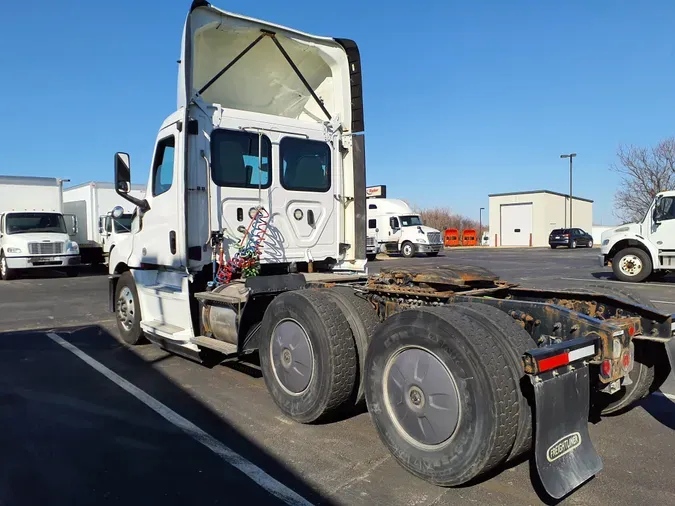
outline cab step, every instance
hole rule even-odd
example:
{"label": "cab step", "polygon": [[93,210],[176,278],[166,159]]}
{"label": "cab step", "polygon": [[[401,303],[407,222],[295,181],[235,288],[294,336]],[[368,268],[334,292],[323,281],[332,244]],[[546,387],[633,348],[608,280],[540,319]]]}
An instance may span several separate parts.
{"label": "cab step", "polygon": [[196,336],[191,338],[190,337],[190,342],[197,345],[197,346],[217,351],[227,356],[238,354],[238,349],[237,345],[204,336]]}

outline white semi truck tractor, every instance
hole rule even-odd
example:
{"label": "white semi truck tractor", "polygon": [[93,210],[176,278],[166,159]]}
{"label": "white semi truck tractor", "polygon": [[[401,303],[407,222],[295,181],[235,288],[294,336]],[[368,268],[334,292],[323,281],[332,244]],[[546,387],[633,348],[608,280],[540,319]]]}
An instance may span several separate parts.
{"label": "white semi truck tractor", "polygon": [[179,62],[177,110],[164,120],[157,135],[145,199],[129,196],[131,176],[130,155],[115,154],[116,191],[137,206],[130,233],[116,245],[110,256],[110,300],[121,338],[131,346],[147,339],[181,356],[207,363],[258,352],[266,388],[283,414],[302,424],[346,416],[364,397],[378,434],[400,464],[416,476],[442,486],[462,485],[525,453],[532,454],[544,489],[553,497],[563,497],[603,467],[587,432],[590,405],[604,413],[619,412],[658,388],[669,368],[664,349],[672,339],[674,317],[604,286],[573,292],[519,288],[478,267],[441,265],[387,269],[369,277],[366,271],[366,216],[363,106],[359,50],[352,40],[316,36],[218,9],[203,1],[193,3],[185,23]]}
{"label": "white semi truck tractor", "polygon": [[665,191],[657,194],[641,222],[625,224],[602,233],[601,240],[601,251],[599,258],[601,266],[611,265],[615,275],[619,280],[629,282],[641,282],[650,277],[661,277],[675,270],[675,191]]}

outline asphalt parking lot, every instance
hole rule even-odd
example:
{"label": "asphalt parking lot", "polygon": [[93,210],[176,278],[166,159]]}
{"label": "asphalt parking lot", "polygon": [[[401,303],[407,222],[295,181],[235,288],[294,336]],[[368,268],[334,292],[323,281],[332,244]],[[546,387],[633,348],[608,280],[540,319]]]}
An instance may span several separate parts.
{"label": "asphalt parking lot", "polygon": [[[456,489],[440,489],[414,478],[396,464],[378,438],[366,412],[329,425],[302,426],[284,418],[272,403],[256,366],[230,363],[208,368],[174,356],[150,344],[130,349],[117,341],[114,321],[107,309],[107,278],[103,275],[86,271],[80,278],[45,276],[0,283],[0,418],[3,465],[0,469],[0,505],[57,504],[186,504],[324,504],[425,506],[449,504],[531,505],[543,503],[532,481],[529,462],[523,462],[479,483]],[[561,503],[575,505],[675,504],[675,484],[671,478],[675,447],[675,382],[671,377],[662,389],[666,395],[653,395],[627,414],[603,419],[589,428],[596,447],[604,462],[604,471]],[[484,266],[507,280],[538,287],[572,287],[599,280],[614,283],[609,270],[598,267],[595,250],[486,250],[452,250],[437,258],[379,260],[369,265],[371,270],[406,263],[452,263]],[[675,312],[675,277],[656,283],[629,285],[666,311]]]}

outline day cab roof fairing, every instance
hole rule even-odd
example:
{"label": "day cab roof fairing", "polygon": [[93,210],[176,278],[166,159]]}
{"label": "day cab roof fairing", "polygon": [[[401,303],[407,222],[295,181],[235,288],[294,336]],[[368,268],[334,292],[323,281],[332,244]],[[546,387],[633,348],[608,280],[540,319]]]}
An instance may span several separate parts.
{"label": "day cab roof fairing", "polygon": [[[224,108],[250,111],[313,122],[323,122],[338,118],[344,131],[354,133],[363,131],[360,60],[357,45],[348,40],[314,36],[267,22],[223,11],[205,2],[196,1],[186,19],[183,35],[178,80],[177,110],[183,108],[198,96],[207,103],[218,104]],[[225,72],[214,80],[226,68]]]}

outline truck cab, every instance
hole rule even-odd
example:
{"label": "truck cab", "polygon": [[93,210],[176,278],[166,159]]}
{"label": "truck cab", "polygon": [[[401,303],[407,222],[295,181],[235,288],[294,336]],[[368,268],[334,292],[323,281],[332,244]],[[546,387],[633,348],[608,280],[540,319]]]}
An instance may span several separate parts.
{"label": "truck cab", "polygon": [[99,217],[98,222],[98,229],[101,245],[103,252],[104,262],[107,264],[110,252],[122,238],[126,237],[131,231],[132,224],[134,213],[125,212],[123,208],[117,213],[118,217],[115,217],[112,210],[105,215]]}
{"label": "truck cab", "polygon": [[[179,67],[177,109],[164,120],[157,135],[144,199],[131,195],[130,155],[118,152],[115,161],[116,192],[138,207],[130,232],[110,253],[109,271],[113,278],[129,272],[140,304],[140,321],[133,321],[146,335],[172,341],[185,348],[195,348],[190,339],[201,334],[193,294],[226,281],[245,264],[260,273],[325,272],[366,273],[365,170],[360,62],[357,46],[350,40],[315,36],[262,21],[230,13],[196,1],[185,22]],[[125,305],[125,298],[116,297],[118,305]]]}
{"label": "truck cab", "polygon": [[636,223],[628,223],[604,232],[601,237],[601,252],[599,256],[599,261],[602,266],[611,265],[615,275],[619,280],[629,282],[640,282],[645,280],[650,276],[667,274],[670,270],[675,270],[675,191],[666,191],[657,194],[642,220]]}
{"label": "truck cab", "polygon": [[423,225],[421,216],[413,211],[408,204],[401,200],[384,198],[369,198],[367,207],[368,225],[368,233],[375,236],[379,251],[390,254],[401,254],[408,259],[418,253],[423,253],[429,256],[437,256],[443,246],[441,232],[435,229]]}
{"label": "truck cab", "polygon": [[45,268],[64,269],[70,277],[78,274],[77,267],[80,263],[79,249],[77,243],[70,240],[69,234],[64,217],[61,213],[53,212],[17,211],[0,214],[0,274],[3,280],[7,280],[18,277],[21,272],[28,269]]}

